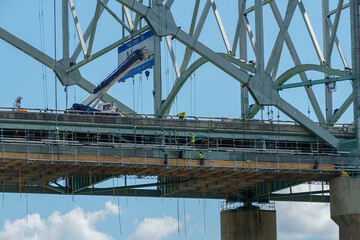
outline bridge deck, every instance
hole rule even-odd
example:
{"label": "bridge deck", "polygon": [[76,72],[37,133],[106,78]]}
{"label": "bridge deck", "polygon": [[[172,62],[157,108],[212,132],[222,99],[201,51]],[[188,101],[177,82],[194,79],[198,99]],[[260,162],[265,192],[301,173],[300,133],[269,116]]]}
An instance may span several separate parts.
{"label": "bridge deck", "polygon": [[[346,154],[337,152],[311,136],[298,125],[246,122],[211,121],[122,117],[118,116],[92,116],[76,114],[64,114],[44,113],[0,112],[0,126],[1,132],[0,141],[0,181],[3,187],[3,191],[16,192],[26,191],[67,194],[89,194],[112,195],[116,191],[112,188],[99,188],[89,187],[113,177],[124,176],[153,177],[159,181],[148,189],[141,189],[137,186],[125,187],[116,189],[117,194],[147,196],[168,196],[175,193],[187,197],[226,198],[233,201],[240,197],[246,197],[253,200],[257,198],[267,201],[268,193],[302,182],[315,181],[328,181],[341,173],[341,168],[349,162]],[[340,137],[348,138],[352,136],[351,127],[338,127],[330,126],[329,130]],[[201,167],[197,158],[200,151],[205,153],[205,164]],[[196,134],[196,142],[191,144],[189,133]],[[58,183],[66,179],[66,185]]]}

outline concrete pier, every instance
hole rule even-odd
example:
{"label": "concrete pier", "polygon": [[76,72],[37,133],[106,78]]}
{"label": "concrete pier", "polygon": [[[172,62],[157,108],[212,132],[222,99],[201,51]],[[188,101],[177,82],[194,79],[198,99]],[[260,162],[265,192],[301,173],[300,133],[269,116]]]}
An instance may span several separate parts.
{"label": "concrete pier", "polygon": [[220,215],[221,221],[221,240],[277,240],[276,227],[276,211],[268,211],[253,209],[243,209],[239,209],[225,210],[221,211]]}
{"label": "concrete pier", "polygon": [[355,240],[360,239],[360,178],[339,177],[330,181],[330,205],[331,217],[334,222],[339,226],[339,240]]}

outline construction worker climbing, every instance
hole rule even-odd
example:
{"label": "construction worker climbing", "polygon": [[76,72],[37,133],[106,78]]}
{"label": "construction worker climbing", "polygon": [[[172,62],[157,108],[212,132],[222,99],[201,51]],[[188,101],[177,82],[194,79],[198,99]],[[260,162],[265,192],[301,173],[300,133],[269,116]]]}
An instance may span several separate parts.
{"label": "construction worker climbing", "polygon": [[195,136],[191,133],[190,132],[190,137],[191,141],[190,141],[193,148],[195,148]]}
{"label": "construction worker climbing", "polygon": [[198,157],[200,161],[200,165],[204,165],[204,154],[201,152],[200,152]]}
{"label": "construction worker climbing", "polygon": [[186,119],[186,116],[185,112],[181,112],[176,115],[180,118],[178,119]]}

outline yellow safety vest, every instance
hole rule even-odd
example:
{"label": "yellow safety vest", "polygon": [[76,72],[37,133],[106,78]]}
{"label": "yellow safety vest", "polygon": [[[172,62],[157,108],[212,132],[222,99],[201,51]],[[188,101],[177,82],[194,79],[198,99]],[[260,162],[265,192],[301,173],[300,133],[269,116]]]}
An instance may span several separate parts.
{"label": "yellow safety vest", "polygon": [[342,170],[342,174],[339,176],[349,176],[349,174],[344,170]]}
{"label": "yellow safety vest", "polygon": [[177,116],[182,117],[185,119],[186,119],[186,115],[185,112],[180,112],[180,114],[179,112]]}
{"label": "yellow safety vest", "polygon": [[195,141],[195,136],[193,135],[191,135],[191,143],[194,143]]}
{"label": "yellow safety vest", "polygon": [[204,154],[200,153],[199,155],[199,159],[204,159]]}

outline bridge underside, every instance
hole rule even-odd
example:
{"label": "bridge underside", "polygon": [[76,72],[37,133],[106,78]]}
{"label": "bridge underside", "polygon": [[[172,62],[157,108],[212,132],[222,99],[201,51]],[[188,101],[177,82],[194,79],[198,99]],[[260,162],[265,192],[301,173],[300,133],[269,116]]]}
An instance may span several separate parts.
{"label": "bridge underside", "polygon": [[[205,165],[200,166],[198,159],[167,159],[157,158],[132,157],[87,155],[64,154],[55,152],[50,154],[38,153],[14,153],[6,152],[4,155],[0,154],[2,161],[0,165],[0,181],[2,185],[2,190],[6,192],[21,192],[62,194],[139,196],[150,197],[176,197],[226,199],[230,201],[254,201],[266,202],[271,199],[281,200],[281,196],[271,192],[304,182],[315,181],[322,181],[326,182],[339,175],[339,171],[335,170],[334,164],[323,164],[314,171],[313,164],[307,163],[245,162],[240,160],[235,162],[223,160],[205,160]],[[95,185],[115,177],[142,178],[152,178],[158,182],[152,184],[99,188]],[[312,199],[316,201],[315,194]],[[303,200],[309,200],[308,196]]]}
{"label": "bridge underside", "polygon": [[[107,195],[202,198],[225,199],[229,202],[267,202],[271,200],[314,201],[325,202],[330,200],[325,191],[290,195],[273,193],[279,190],[305,182],[316,181],[327,182],[340,174],[342,169],[354,164],[346,153],[337,151],[310,135],[299,126],[282,123],[247,122],[218,119],[210,121],[148,118],[136,116],[99,116],[76,114],[63,114],[26,112],[0,112],[0,128],[1,132],[0,153],[0,189],[5,192],[21,192],[59,194]],[[351,129],[343,127],[329,127],[329,131],[345,139],[352,137]],[[124,178],[125,184],[116,187],[109,181],[103,185],[98,184],[114,178]],[[149,183],[134,185],[126,184],[132,179],[149,179]],[[198,156],[201,151],[205,156],[204,165],[200,165]],[[191,142],[190,134],[195,135],[195,142]]]}

